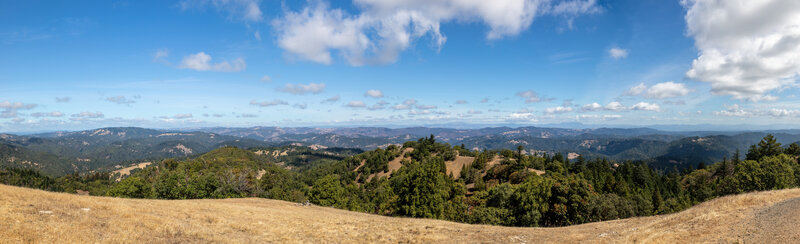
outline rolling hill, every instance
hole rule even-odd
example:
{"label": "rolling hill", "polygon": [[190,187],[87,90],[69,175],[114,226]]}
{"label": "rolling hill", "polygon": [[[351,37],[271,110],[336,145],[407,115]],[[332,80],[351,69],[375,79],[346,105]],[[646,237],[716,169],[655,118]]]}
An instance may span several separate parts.
{"label": "rolling hill", "polygon": [[[718,161],[731,156],[737,149],[745,153],[748,146],[757,142],[768,132],[674,132],[643,128],[622,129],[618,128],[574,129],[531,127],[499,127],[476,129],[461,129],[417,127],[392,129],[376,127],[330,128],[294,127],[209,128],[194,130],[159,130],[131,127],[114,127],[72,132],[57,132],[27,135],[0,134],[0,166],[10,166],[36,169],[51,175],[63,175],[76,172],[111,171],[144,162],[195,156],[225,146],[234,146],[242,148],[295,145],[337,148],[357,148],[363,150],[371,150],[399,144],[433,134],[440,141],[474,150],[496,150],[516,148],[523,145],[527,154],[559,153],[580,155],[586,158],[605,158],[618,161],[644,161],[657,168],[670,170],[674,168],[680,169]],[[773,131],[779,143],[787,144],[800,141],[800,134],[797,130]]]}
{"label": "rolling hill", "polygon": [[57,193],[0,185],[0,239],[11,242],[58,242],[81,243],[92,242],[109,243],[132,242],[208,242],[231,243],[264,242],[301,242],[328,243],[333,242],[436,243],[570,243],[581,242],[604,243],[627,243],[640,242],[663,243],[736,242],[743,243],[787,242],[800,238],[800,232],[792,228],[800,224],[800,189],[793,189],[752,193],[718,198],[674,214],[599,222],[559,228],[519,228],[463,224],[437,220],[387,217],[274,200],[252,198],[211,200],[151,200],[82,196],[71,194]]}

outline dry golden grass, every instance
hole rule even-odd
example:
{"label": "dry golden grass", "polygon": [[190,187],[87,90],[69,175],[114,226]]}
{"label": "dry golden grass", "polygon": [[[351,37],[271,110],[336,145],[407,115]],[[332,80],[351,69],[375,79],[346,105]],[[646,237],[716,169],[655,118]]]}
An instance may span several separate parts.
{"label": "dry golden grass", "polygon": [[433,242],[456,243],[629,243],[633,242],[662,243],[742,242],[746,224],[760,211],[784,200],[800,197],[800,189],[755,193],[719,198],[676,214],[611,221],[556,228],[518,228],[462,224],[436,220],[385,217],[315,206],[299,206],[294,203],[263,199],[186,200],[179,201],[128,199],[82,196],[71,194],[57,193],[0,185],[0,242],[71,243],[150,243],[154,242],[221,243],[332,243],[397,242],[429,243]]}
{"label": "dry golden grass", "polygon": [[130,172],[135,169],[142,169],[152,164],[151,162],[144,162],[135,165],[117,170],[113,171],[112,174],[119,173],[121,177],[122,176],[130,175]]}
{"label": "dry golden grass", "polygon": [[453,175],[453,177],[457,179],[460,177],[460,173],[462,169],[465,165],[468,165],[474,162],[475,158],[474,157],[462,156],[456,156],[456,159],[453,161],[445,161],[447,175]]}

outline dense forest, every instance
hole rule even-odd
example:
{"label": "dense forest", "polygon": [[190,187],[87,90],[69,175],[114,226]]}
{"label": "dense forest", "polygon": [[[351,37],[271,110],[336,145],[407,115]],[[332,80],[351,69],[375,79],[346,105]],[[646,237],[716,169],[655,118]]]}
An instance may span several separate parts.
{"label": "dense forest", "polygon": [[[780,189],[800,186],[800,146],[794,143],[785,148],[771,135],[767,135],[756,145],[752,145],[744,157],[737,152],[728,159],[709,165],[702,164],[695,168],[667,170],[656,170],[642,162],[617,162],[601,158],[587,159],[580,157],[570,159],[564,155],[527,155],[522,145],[515,150],[477,151],[438,142],[431,136],[397,146],[391,146],[342,158],[325,158],[325,154],[316,155],[320,160],[310,161],[304,156],[305,163],[290,168],[268,156],[255,153],[255,149],[245,150],[233,147],[224,147],[194,158],[181,161],[173,159],[164,160],[157,165],[138,170],[118,181],[109,173],[76,174],[53,178],[30,169],[0,168],[0,183],[64,192],[86,191],[90,194],[119,197],[173,199],[260,197],[300,202],[309,201],[313,204],[382,215],[441,219],[469,223],[516,226],[560,226],[615,219],[675,212],[718,196],[754,191]],[[455,172],[446,168],[463,156],[473,159]],[[402,166],[395,170],[390,169],[395,162]]]}

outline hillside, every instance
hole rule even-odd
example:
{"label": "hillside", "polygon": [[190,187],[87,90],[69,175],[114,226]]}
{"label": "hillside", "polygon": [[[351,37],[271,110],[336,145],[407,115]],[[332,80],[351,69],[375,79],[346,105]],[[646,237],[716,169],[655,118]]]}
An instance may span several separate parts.
{"label": "hillside", "polygon": [[799,209],[800,189],[793,189],[753,193],[718,198],[675,214],[618,220],[555,228],[518,228],[463,224],[436,220],[386,217],[315,206],[302,206],[295,203],[255,198],[212,200],[147,200],[84,196],[50,192],[0,185],[0,239],[12,242],[65,242],[72,243],[101,242],[222,242],[227,243],[266,242],[472,242],[532,243],[597,242],[602,243],[637,242],[685,243],[690,242],[736,242],[755,243],[788,241],[800,239],[800,232],[771,228],[797,226],[800,222],[800,214],[783,209]]}

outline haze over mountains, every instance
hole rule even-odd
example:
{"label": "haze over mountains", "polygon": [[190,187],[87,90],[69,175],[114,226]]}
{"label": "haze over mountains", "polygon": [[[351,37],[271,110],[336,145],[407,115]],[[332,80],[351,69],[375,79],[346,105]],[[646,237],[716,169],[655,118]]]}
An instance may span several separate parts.
{"label": "haze over mountains", "polygon": [[238,128],[221,127],[184,130],[161,130],[132,127],[115,127],[73,132],[56,132],[28,135],[0,134],[0,164],[35,168],[47,173],[56,175],[97,170],[111,170],[116,167],[144,161],[198,155],[225,146],[234,146],[244,148],[290,145],[311,146],[315,149],[332,147],[371,150],[405,142],[432,135],[441,141],[475,150],[495,150],[515,148],[523,145],[527,154],[562,153],[574,160],[578,155],[588,158],[606,158],[616,160],[644,161],[657,168],[666,169],[694,167],[700,163],[712,163],[733,155],[737,149],[744,153],[749,145],[756,143],[767,133],[773,133],[781,144],[785,144],[800,141],[800,130],[789,130],[750,132],[724,131],[666,131],[647,128],[615,128],[575,129],[532,127],[491,127],[476,129],[463,129],[416,127],[406,128],[362,127],[348,128],[278,127],[260,127]]}

